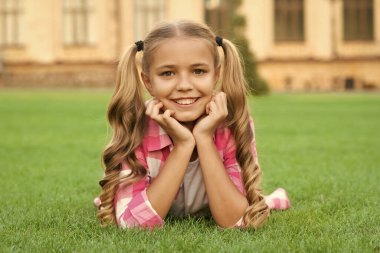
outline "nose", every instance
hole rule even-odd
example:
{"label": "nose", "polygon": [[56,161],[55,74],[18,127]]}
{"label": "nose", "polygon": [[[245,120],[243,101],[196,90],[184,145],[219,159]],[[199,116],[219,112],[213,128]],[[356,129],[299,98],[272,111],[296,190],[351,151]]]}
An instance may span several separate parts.
{"label": "nose", "polygon": [[181,75],[177,82],[176,89],[179,91],[186,91],[191,90],[193,89],[193,85],[191,84],[191,80],[189,79],[187,75],[183,74],[184,75]]}

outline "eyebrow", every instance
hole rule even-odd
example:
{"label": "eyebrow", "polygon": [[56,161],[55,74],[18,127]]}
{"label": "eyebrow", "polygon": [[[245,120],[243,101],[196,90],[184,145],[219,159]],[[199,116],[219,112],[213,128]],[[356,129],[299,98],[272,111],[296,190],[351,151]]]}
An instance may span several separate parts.
{"label": "eyebrow", "polygon": [[155,69],[169,68],[173,68],[176,66],[174,65],[161,65],[159,66]]}
{"label": "eyebrow", "polygon": [[[169,68],[174,68],[177,66],[175,65],[168,64],[166,65],[161,65],[156,68],[158,69],[167,68],[171,69]],[[196,63],[189,65],[192,67],[208,66],[209,64],[201,62],[200,63]]]}
{"label": "eyebrow", "polygon": [[197,63],[190,65],[193,67],[204,66],[208,66],[208,64],[206,63]]}

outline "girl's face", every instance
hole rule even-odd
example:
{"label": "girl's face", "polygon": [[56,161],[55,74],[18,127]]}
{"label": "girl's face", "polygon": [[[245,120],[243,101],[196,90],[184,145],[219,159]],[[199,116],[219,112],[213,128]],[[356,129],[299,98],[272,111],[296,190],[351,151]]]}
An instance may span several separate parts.
{"label": "girl's face", "polygon": [[190,122],[194,121],[204,114],[207,103],[209,103],[212,97],[214,88],[219,76],[219,68],[215,68],[214,63],[214,57],[211,46],[204,40],[191,38],[178,37],[164,40],[154,51],[149,63],[149,69],[147,74],[142,73],[142,78],[147,88],[151,95],[163,103],[164,110],[169,109],[175,112],[173,117],[181,122]]}

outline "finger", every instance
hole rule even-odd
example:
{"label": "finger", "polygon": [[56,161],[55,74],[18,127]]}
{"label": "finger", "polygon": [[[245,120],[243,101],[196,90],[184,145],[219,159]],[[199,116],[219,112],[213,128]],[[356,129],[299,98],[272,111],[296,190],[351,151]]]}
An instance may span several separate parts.
{"label": "finger", "polygon": [[146,101],[147,104],[156,99],[154,98],[156,97],[152,97],[147,100]]}
{"label": "finger", "polygon": [[228,109],[227,96],[224,92],[220,92],[220,94],[218,102],[218,107],[219,109],[221,114],[225,117],[228,115]]}
{"label": "finger", "polygon": [[218,109],[222,112],[224,112],[227,107],[227,105],[226,94],[224,92],[220,92],[217,97],[215,102],[216,102]]}
{"label": "finger", "polygon": [[166,112],[163,113],[163,117],[166,121],[167,120],[171,117],[172,113],[171,110],[168,109],[164,111]]}
{"label": "finger", "polygon": [[215,102],[213,101],[209,103],[209,114],[215,114],[218,110],[218,108]]}
{"label": "finger", "polygon": [[221,102],[223,110],[223,111],[228,112],[228,108],[227,104],[228,106],[227,100],[227,96],[223,91],[222,93],[222,104]]}
{"label": "finger", "polygon": [[156,104],[152,107],[152,109],[151,114],[149,116],[154,120],[160,124],[162,121],[162,115],[160,113],[160,108],[164,105],[160,102]]}
{"label": "finger", "polygon": [[174,129],[179,126],[175,124],[179,124],[172,116],[174,115],[174,111],[168,109],[163,113],[162,118],[163,123],[161,123],[167,127],[167,128],[172,129]]}
{"label": "finger", "polygon": [[226,100],[227,96],[225,92],[221,92],[219,93],[222,99],[225,100]]}
{"label": "finger", "polygon": [[160,114],[160,110],[164,105],[163,103],[159,102],[153,106],[152,111],[152,116],[154,117],[158,117]]}
{"label": "finger", "polygon": [[145,113],[146,115],[150,115],[151,114],[152,106],[152,101],[149,101],[146,106],[146,110]]}
{"label": "finger", "polygon": [[219,92],[215,97],[215,101],[222,101],[225,97],[225,93],[223,92]]}
{"label": "finger", "polygon": [[220,94],[217,94],[217,96],[215,96],[215,98],[214,102],[216,106],[217,109],[220,110],[222,109],[222,104],[221,106],[222,101],[221,101],[222,99]]}
{"label": "finger", "polygon": [[209,102],[206,106],[206,114],[209,114],[210,112],[210,106]]}
{"label": "finger", "polygon": [[206,109],[205,107],[206,111],[206,114],[209,114],[210,112],[210,104],[211,102],[215,102],[215,96],[217,95],[212,95],[210,100],[206,105]]}
{"label": "finger", "polygon": [[158,101],[156,99],[152,98],[153,99],[148,100],[146,111],[146,115],[150,115],[149,116],[152,114],[152,110],[154,105],[157,104]]}

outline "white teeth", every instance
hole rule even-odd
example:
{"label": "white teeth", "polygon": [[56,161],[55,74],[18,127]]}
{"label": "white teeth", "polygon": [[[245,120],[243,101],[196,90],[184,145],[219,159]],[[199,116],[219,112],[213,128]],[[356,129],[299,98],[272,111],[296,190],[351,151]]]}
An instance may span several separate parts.
{"label": "white teeth", "polygon": [[194,98],[192,99],[183,99],[175,100],[176,103],[183,105],[188,105],[194,103],[197,99],[198,98]]}

